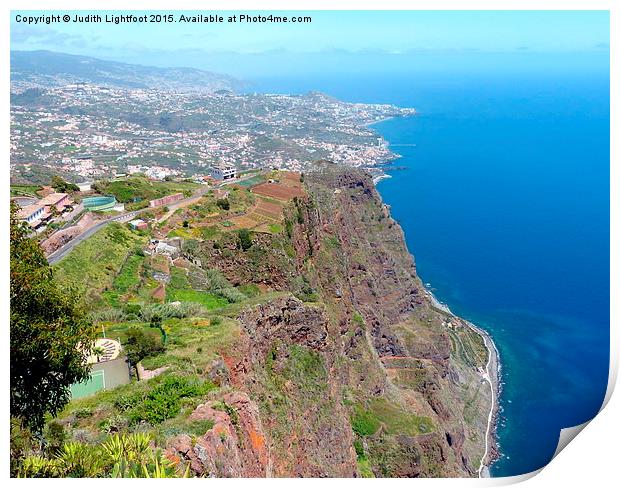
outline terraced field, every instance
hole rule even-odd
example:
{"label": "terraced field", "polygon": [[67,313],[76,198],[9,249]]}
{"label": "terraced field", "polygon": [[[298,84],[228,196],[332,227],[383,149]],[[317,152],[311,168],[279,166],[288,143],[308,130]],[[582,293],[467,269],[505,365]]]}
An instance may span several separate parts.
{"label": "terraced field", "polygon": [[287,185],[276,183],[263,183],[252,188],[251,191],[256,194],[274,198],[279,200],[288,201],[295,197],[301,197],[304,193],[302,188],[294,185]]}

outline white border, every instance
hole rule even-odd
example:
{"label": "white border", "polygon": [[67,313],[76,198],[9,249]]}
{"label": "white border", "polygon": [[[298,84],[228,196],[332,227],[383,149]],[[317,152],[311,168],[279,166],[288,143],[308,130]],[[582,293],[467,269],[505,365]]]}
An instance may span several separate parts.
{"label": "white border", "polygon": [[[215,10],[249,9],[256,10],[398,10],[402,9],[423,10],[589,10],[598,9],[611,11],[611,134],[620,134],[618,120],[618,37],[615,31],[618,27],[619,9],[612,1],[593,0],[589,1],[510,0],[502,2],[480,1],[413,0],[409,1],[387,0],[373,3],[367,0],[353,2],[319,0],[314,2],[271,0],[231,0],[216,2],[178,0],[174,2],[161,0],[109,1],[104,4],[92,1],[62,0],[51,2],[25,0],[9,0],[6,4],[3,33],[1,37],[4,69],[0,72],[5,86],[1,94],[5,109],[3,145],[5,181],[9,182],[9,85],[8,55],[10,48],[9,10],[62,9],[84,10],[89,9],[121,10],[125,9],[162,10],[178,9]],[[618,301],[611,300],[611,358],[609,384],[605,402],[606,406],[580,435],[578,441],[572,443],[538,475],[528,481],[528,486],[608,486],[617,476],[616,437],[619,431],[620,399],[611,396],[618,374],[619,314]],[[0,356],[4,358],[1,391],[4,397],[2,417],[3,453],[0,460],[7,478],[9,453],[8,430],[9,407],[8,400],[8,371],[10,354],[8,337],[9,311],[9,280],[8,217],[1,219],[4,238],[0,240],[3,258],[0,265],[3,307],[1,306],[5,337],[0,343]],[[611,224],[610,289],[611,297],[620,297],[618,251],[620,247],[618,220],[620,216],[618,153],[618,139],[611,136]],[[520,479],[462,480],[355,480],[355,484],[387,484],[403,486],[410,483],[440,486],[468,485],[472,486],[505,484]],[[193,481],[195,482],[233,486],[240,486],[250,482],[257,487],[290,484],[290,480],[211,480]],[[0,187],[0,197],[4,205],[4,215],[8,216],[9,187],[6,183]],[[295,484],[321,484],[335,486],[340,480],[294,480]],[[82,483],[78,480],[45,480],[50,484]],[[151,482],[155,480],[120,480],[121,484]],[[10,480],[14,483],[42,483],[37,480]],[[168,483],[183,483],[185,480],[169,480]],[[109,480],[93,480],[92,482],[109,483]]]}

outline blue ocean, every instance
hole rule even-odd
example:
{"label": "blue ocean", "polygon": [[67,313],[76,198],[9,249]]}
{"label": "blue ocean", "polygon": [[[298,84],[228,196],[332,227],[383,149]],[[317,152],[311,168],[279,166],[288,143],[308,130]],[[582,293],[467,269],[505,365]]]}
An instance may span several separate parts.
{"label": "blue ocean", "polygon": [[519,69],[443,70],[356,73],[255,80],[257,91],[295,93],[318,90],[347,101],[396,104],[418,109],[417,117],[387,120],[373,126],[402,157],[392,164],[391,177],[377,184],[382,196],[403,228],[421,279],[432,286],[434,294],[457,314],[490,331],[500,353],[503,386],[498,432],[501,456],[490,469],[493,476],[519,475],[542,467],[553,457],[561,428],[583,423],[598,413],[606,391],[609,362],[609,70],[604,59],[584,66],[567,62],[557,69],[547,69],[545,62],[521,63]]}

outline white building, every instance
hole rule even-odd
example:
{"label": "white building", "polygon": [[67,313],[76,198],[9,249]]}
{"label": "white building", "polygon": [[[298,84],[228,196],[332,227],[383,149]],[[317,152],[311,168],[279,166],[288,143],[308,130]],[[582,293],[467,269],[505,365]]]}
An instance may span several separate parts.
{"label": "white building", "polygon": [[93,182],[84,182],[76,184],[78,187],[80,192],[87,192],[91,190],[91,185],[92,187]]}
{"label": "white building", "polygon": [[211,172],[212,177],[218,180],[224,180],[233,179],[237,177],[237,171],[235,165],[225,164],[220,164],[222,165],[213,166]]}
{"label": "white building", "polygon": [[161,241],[159,241],[155,247],[155,251],[157,254],[161,254],[175,258],[179,253],[179,249],[177,247],[173,246]]}
{"label": "white building", "polygon": [[99,144],[105,144],[108,140],[108,139],[107,135],[99,134],[95,134],[93,137],[93,142]]}
{"label": "white building", "polygon": [[32,204],[24,207],[18,210],[17,215],[18,219],[26,222],[31,228],[35,228],[39,226],[42,222],[42,220],[48,218],[49,214],[45,210],[45,206],[40,204]]}

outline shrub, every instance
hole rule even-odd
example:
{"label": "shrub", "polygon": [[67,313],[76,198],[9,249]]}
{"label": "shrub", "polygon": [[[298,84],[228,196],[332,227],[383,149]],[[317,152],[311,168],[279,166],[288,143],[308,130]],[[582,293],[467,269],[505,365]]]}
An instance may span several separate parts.
{"label": "shrub", "polygon": [[260,288],[255,284],[245,284],[238,287],[239,291],[245,295],[247,297],[251,298],[259,295],[260,293]]}
{"label": "shrub", "polygon": [[122,416],[117,414],[113,416],[102,421],[99,425],[100,431],[106,433],[110,434],[118,432],[122,430],[127,427],[128,420]]}
{"label": "shrub", "polygon": [[364,457],[364,448],[362,443],[360,439],[355,439],[353,444],[358,458],[360,458]]}
{"label": "shrub", "polygon": [[237,289],[233,287],[229,287],[218,290],[217,295],[218,295],[232,303],[240,302],[247,298],[244,294]]}
{"label": "shrub", "polygon": [[76,184],[67,182],[60,176],[56,175],[52,176],[50,185],[58,192],[63,193],[74,192],[79,191],[79,187]]}
{"label": "shrub", "polygon": [[140,304],[136,303],[127,303],[124,308],[125,313],[129,315],[130,314],[139,315],[141,311],[142,308]]}
{"label": "shrub", "polygon": [[203,315],[204,313],[204,309],[201,304],[193,302],[183,302],[176,305],[170,303],[149,305],[143,307],[140,313],[142,319],[149,322],[153,321],[154,317],[160,317],[160,321],[172,318],[184,318]]}
{"label": "shrub", "polygon": [[201,288],[210,293],[224,298],[230,302],[238,302],[246,299],[247,296],[234,287],[218,270],[212,269],[202,270],[196,269],[191,272],[189,278],[193,286],[197,288]]}
{"label": "shrub", "polygon": [[238,248],[239,248],[245,251],[251,247],[253,243],[251,234],[248,229],[239,229],[237,232],[238,244]]}
{"label": "shrub", "polygon": [[54,457],[30,456],[24,459],[17,473],[17,477],[34,477],[39,478],[58,477],[65,478],[69,477],[92,478],[101,477],[122,478],[154,478],[189,477],[189,467],[183,472],[176,470],[172,462],[164,457],[161,450],[153,450],[151,446],[152,439],[148,434],[140,433],[118,434],[109,437],[102,443],[98,445],[92,445],[81,442],[69,442],[65,444],[60,452]]}
{"label": "shrub", "polygon": [[132,364],[136,364],[146,357],[155,355],[164,351],[164,347],[161,336],[159,334],[155,335],[146,333],[141,327],[131,326],[127,332],[127,338],[125,344],[125,349],[129,360]]}
{"label": "shrub", "polygon": [[66,440],[67,436],[65,431],[64,426],[56,421],[53,421],[48,423],[44,434],[44,438],[47,452],[54,455],[58,453]]}
{"label": "shrub", "polygon": [[205,395],[216,387],[212,383],[186,377],[178,376],[166,376],[160,383],[151,390],[143,394],[141,398],[129,412],[130,425],[134,425],[143,421],[152,425],[156,425],[169,418],[176,417],[179,413],[181,408],[182,400],[188,398],[200,397]]}
{"label": "shrub", "polygon": [[114,308],[108,308],[93,312],[89,314],[92,321],[97,322],[120,322],[126,319],[126,315],[124,311],[120,309]]}
{"label": "shrub", "polygon": [[313,302],[318,300],[318,295],[312,287],[308,280],[304,275],[300,275],[294,279],[294,295],[301,300],[307,302]]}
{"label": "shrub", "polygon": [[92,416],[92,412],[91,409],[87,408],[78,408],[72,413],[76,416],[75,417],[79,419],[88,418]]}
{"label": "shrub", "polygon": [[222,198],[224,199],[218,199],[216,203],[218,207],[219,207],[224,210],[229,210],[230,208],[230,203],[228,199],[226,198]]}

